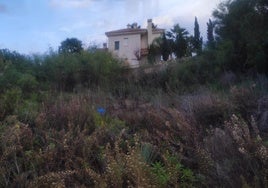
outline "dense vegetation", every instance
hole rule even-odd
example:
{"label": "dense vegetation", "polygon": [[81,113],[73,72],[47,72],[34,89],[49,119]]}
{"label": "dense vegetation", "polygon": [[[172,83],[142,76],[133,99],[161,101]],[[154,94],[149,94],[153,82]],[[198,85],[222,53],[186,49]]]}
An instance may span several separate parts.
{"label": "dense vegetation", "polygon": [[[158,65],[142,67],[135,70],[130,70],[122,66],[120,61],[107,52],[96,50],[82,50],[80,40],[72,38],[62,42],[58,52],[53,51],[41,56],[26,56],[7,50],[0,50],[0,187],[153,187],[268,187],[268,80],[267,76],[268,12],[268,4],[261,0],[236,0],[223,3],[213,13],[214,19],[208,21],[208,42],[204,48],[200,49],[202,39],[197,28],[194,37],[187,37],[187,31],[175,24],[172,35],[163,36],[158,49],[167,56],[173,52],[178,58],[170,62]],[[185,41],[186,47],[183,56],[178,49],[181,44],[179,40]],[[196,51],[198,56],[186,58],[192,50]],[[199,27],[195,18],[195,28]],[[190,42],[195,41],[195,47]]]}

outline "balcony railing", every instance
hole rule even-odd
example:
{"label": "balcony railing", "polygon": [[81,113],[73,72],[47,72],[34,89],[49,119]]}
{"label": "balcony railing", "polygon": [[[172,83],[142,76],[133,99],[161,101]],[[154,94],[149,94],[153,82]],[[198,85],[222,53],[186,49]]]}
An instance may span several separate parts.
{"label": "balcony railing", "polygon": [[149,51],[148,52],[148,48],[142,48],[140,52],[141,57],[142,56],[144,56],[148,55]]}

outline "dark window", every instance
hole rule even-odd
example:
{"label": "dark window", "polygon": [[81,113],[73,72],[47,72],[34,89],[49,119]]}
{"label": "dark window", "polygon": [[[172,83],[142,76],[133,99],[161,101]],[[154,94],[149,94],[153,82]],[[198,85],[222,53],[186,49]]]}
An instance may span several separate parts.
{"label": "dark window", "polygon": [[120,43],[118,42],[120,41],[115,41],[115,48],[113,49],[118,50],[119,50]]}

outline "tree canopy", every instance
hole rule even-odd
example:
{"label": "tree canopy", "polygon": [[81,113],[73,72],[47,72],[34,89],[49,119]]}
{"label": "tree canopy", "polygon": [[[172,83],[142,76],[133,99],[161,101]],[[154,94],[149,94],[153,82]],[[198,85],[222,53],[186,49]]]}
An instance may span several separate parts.
{"label": "tree canopy", "polygon": [[162,56],[164,61],[167,61],[169,58],[170,53],[171,55],[171,47],[169,42],[166,37],[166,36],[165,32],[162,36],[161,52]]}
{"label": "tree canopy", "polygon": [[210,18],[207,24],[207,47],[210,49],[214,49],[215,47],[214,31],[214,26],[215,26],[213,22],[211,20]]}
{"label": "tree canopy", "polygon": [[181,58],[187,55],[187,49],[189,45],[189,32],[184,28],[180,27],[180,25],[179,24],[175,24],[172,29],[168,32],[167,33],[168,38],[173,40],[172,49],[173,53],[175,54],[177,58]]}
{"label": "tree canopy", "polygon": [[268,50],[267,52],[268,30],[268,2],[263,0],[230,0],[221,3],[218,7],[213,13],[215,21],[215,29],[217,40],[218,46],[225,46],[226,51],[225,60],[227,66],[224,68],[238,71],[245,71],[249,69],[254,69],[261,72],[268,72],[267,58]]}
{"label": "tree canopy", "polygon": [[67,38],[66,40],[62,41],[60,46],[59,49],[59,53],[79,53],[83,50],[82,45],[82,41],[79,40],[75,38]]}
{"label": "tree canopy", "polygon": [[197,22],[197,17],[195,17],[194,27],[194,31],[193,42],[192,41],[194,50],[195,51],[198,53],[200,53],[202,50],[202,46],[203,40],[200,34],[199,25],[198,20]]}

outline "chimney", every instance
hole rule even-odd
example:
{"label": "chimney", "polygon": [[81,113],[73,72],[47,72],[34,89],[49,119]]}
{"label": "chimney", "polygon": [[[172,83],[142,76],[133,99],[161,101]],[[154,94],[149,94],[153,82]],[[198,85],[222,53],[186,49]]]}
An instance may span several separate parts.
{"label": "chimney", "polygon": [[152,26],[152,19],[148,19],[147,21],[148,25],[151,24]]}
{"label": "chimney", "polygon": [[147,26],[148,40],[148,47],[152,44],[153,40],[152,33],[152,26],[153,24],[152,19],[148,19],[147,22]]}

